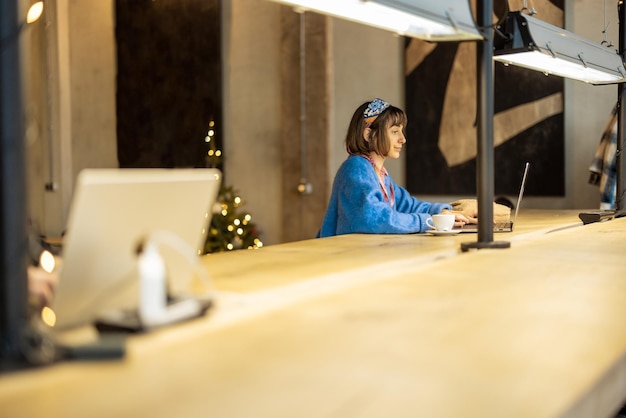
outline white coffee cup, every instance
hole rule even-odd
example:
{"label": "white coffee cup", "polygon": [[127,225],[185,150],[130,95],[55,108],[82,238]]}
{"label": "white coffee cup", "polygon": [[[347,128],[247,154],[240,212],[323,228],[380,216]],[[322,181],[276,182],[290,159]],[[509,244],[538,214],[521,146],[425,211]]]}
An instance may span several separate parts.
{"label": "white coffee cup", "polygon": [[455,220],[455,214],[435,214],[431,218],[427,219],[426,223],[429,227],[438,231],[450,231],[453,229]]}

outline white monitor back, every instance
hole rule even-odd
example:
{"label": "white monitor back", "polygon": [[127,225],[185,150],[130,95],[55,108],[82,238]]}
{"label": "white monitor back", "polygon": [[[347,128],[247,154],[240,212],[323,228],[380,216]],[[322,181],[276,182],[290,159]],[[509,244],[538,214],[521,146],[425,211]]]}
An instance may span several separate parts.
{"label": "white monitor back", "polygon": [[[137,247],[157,232],[169,234],[199,255],[203,246],[221,181],[221,172],[216,169],[85,169],[78,177],[63,246],[63,261],[52,307],[57,317],[56,329],[60,330],[92,323],[101,312],[113,309],[132,309],[138,307]],[[159,247],[168,272],[168,285],[173,294],[188,293],[195,269],[174,245],[163,245]]]}

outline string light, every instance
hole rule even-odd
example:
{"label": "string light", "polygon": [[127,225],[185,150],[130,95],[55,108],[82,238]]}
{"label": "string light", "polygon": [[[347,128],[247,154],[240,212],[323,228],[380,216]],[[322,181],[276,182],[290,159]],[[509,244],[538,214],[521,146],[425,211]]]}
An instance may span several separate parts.
{"label": "string light", "polygon": [[49,307],[46,306],[42,308],[41,313],[41,318],[44,324],[45,324],[50,327],[54,327],[56,323],[56,315],[54,311]]}
{"label": "string light", "polygon": [[[223,251],[230,251],[240,249],[258,249],[264,245],[257,236],[256,226],[251,221],[252,217],[247,213],[242,215],[236,212],[238,207],[243,204],[243,200],[232,188],[222,185],[217,201],[213,207],[209,229],[204,247],[204,253]],[[215,120],[210,120],[204,137],[207,167],[217,167],[221,164],[222,150],[218,149],[216,140],[217,132]]]}
{"label": "string light", "polygon": [[44,250],[40,255],[39,260],[39,264],[43,270],[49,273],[52,273],[55,268],[56,264],[56,261],[52,253],[47,250]]}
{"label": "string light", "polygon": [[43,12],[44,6],[43,1],[38,1],[31,6],[28,11],[27,14],[26,22],[29,24],[36,22],[41,16]]}

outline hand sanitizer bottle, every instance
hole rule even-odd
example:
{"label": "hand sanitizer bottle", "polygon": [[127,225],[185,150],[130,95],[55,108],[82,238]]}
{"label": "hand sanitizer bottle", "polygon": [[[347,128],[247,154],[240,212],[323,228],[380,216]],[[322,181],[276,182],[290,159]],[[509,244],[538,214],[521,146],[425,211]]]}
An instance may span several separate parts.
{"label": "hand sanitizer bottle", "polygon": [[166,274],[165,265],[161,256],[158,251],[156,244],[148,241],[145,246],[139,258],[138,266],[140,283],[139,290],[139,315],[143,324],[148,326],[161,322],[166,310],[166,303],[167,299],[166,290]]}

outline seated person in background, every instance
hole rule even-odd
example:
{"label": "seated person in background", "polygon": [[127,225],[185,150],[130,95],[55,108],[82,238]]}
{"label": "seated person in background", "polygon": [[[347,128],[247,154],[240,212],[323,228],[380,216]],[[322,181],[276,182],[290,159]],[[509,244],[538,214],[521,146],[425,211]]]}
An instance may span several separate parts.
{"label": "seated person in background", "polygon": [[58,283],[58,270],[61,259],[53,254],[50,247],[44,244],[44,239],[36,230],[31,221],[29,221],[28,228],[28,251],[33,263],[27,267],[28,292],[30,305],[36,308],[40,308],[50,304],[52,300],[55,287]]}
{"label": "seated person in background", "polygon": [[406,140],[404,134],[407,118],[404,111],[380,99],[375,99],[358,107],[354,113],[346,135],[346,145],[349,156],[339,169],[334,180],[331,196],[322,226],[316,237],[325,237],[353,233],[386,233],[393,234],[426,232],[429,228],[426,221],[431,215],[446,212],[455,213],[455,227],[462,227],[465,223],[476,222],[476,220],[454,211],[450,204],[420,201],[394,182],[384,167],[385,158],[398,159]]}
{"label": "seated person in background", "polygon": [[27,274],[28,280],[28,288],[30,304],[36,307],[41,307],[49,304],[53,297],[54,288],[55,288],[58,282],[58,276],[54,271],[50,271],[38,266],[28,266]]}

